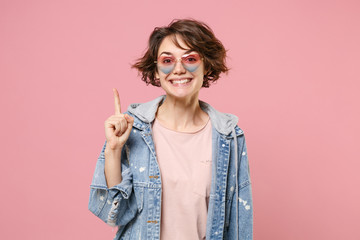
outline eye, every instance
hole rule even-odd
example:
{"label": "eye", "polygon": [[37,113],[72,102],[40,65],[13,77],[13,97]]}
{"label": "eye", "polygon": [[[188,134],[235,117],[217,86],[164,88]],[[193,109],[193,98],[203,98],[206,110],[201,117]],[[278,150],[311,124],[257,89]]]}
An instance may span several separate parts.
{"label": "eye", "polygon": [[200,58],[198,57],[200,56],[194,55],[191,55],[187,56],[184,60],[186,63],[193,64],[198,62]]}
{"label": "eye", "polygon": [[160,63],[165,64],[165,65],[172,64],[174,62],[173,58],[169,57],[164,57],[160,59]]}

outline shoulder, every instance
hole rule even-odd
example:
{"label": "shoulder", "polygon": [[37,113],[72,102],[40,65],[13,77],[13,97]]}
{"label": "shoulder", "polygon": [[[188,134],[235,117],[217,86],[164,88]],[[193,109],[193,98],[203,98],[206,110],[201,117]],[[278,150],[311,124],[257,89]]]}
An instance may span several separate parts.
{"label": "shoulder", "polygon": [[144,103],[134,103],[129,105],[127,112],[129,114],[135,118],[135,122],[133,123],[140,123],[138,124],[145,123],[152,123],[155,118],[155,117],[158,107],[164,99],[166,97],[163,95]]}
{"label": "shoulder", "polygon": [[234,114],[221,112],[217,110],[209,104],[203,101],[199,101],[201,107],[203,111],[205,111],[209,116],[213,125],[218,132],[223,135],[227,137],[233,138],[235,133],[238,136],[244,134],[243,130],[238,126],[238,122],[239,118],[235,115]]}

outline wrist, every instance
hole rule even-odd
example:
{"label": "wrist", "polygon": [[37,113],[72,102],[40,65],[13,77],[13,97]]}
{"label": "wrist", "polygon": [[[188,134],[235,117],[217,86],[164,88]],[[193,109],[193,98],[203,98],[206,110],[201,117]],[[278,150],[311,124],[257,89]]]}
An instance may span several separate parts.
{"label": "wrist", "polygon": [[107,144],[105,148],[105,149],[104,153],[107,154],[114,154],[121,153],[122,149],[122,147],[111,146],[110,144]]}

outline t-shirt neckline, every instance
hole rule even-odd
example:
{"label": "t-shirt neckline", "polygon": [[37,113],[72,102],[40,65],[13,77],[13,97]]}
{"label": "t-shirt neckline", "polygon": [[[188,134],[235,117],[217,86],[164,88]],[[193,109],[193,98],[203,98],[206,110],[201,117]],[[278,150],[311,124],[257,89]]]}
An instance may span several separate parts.
{"label": "t-shirt neckline", "polygon": [[190,132],[182,132],[171,129],[167,127],[160,123],[160,121],[158,121],[157,116],[154,121],[154,124],[156,121],[156,125],[157,124],[162,128],[174,133],[183,134],[194,134],[199,133],[205,129],[209,124],[210,120],[210,116],[208,119],[205,125],[204,125],[200,128],[194,131]]}

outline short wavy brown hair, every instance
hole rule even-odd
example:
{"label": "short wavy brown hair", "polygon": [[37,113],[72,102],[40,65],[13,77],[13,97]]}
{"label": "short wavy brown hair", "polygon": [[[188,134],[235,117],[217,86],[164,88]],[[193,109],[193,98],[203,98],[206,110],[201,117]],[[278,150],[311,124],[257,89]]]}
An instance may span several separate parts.
{"label": "short wavy brown hair", "polygon": [[223,45],[215,36],[209,26],[202,22],[192,19],[175,19],[166,27],[156,27],[150,36],[148,43],[148,47],[144,56],[136,60],[136,63],[131,66],[131,68],[136,68],[142,75],[142,79],[147,85],[151,84],[160,87],[160,80],[155,78],[155,72],[157,72],[156,61],[159,48],[163,39],[168,36],[171,36],[176,46],[183,49],[179,44],[176,38],[177,35],[180,36],[189,48],[199,53],[204,59],[204,69],[205,73],[202,87],[208,88],[212,82],[218,81],[220,73],[228,73],[229,69],[226,65],[226,51]]}

